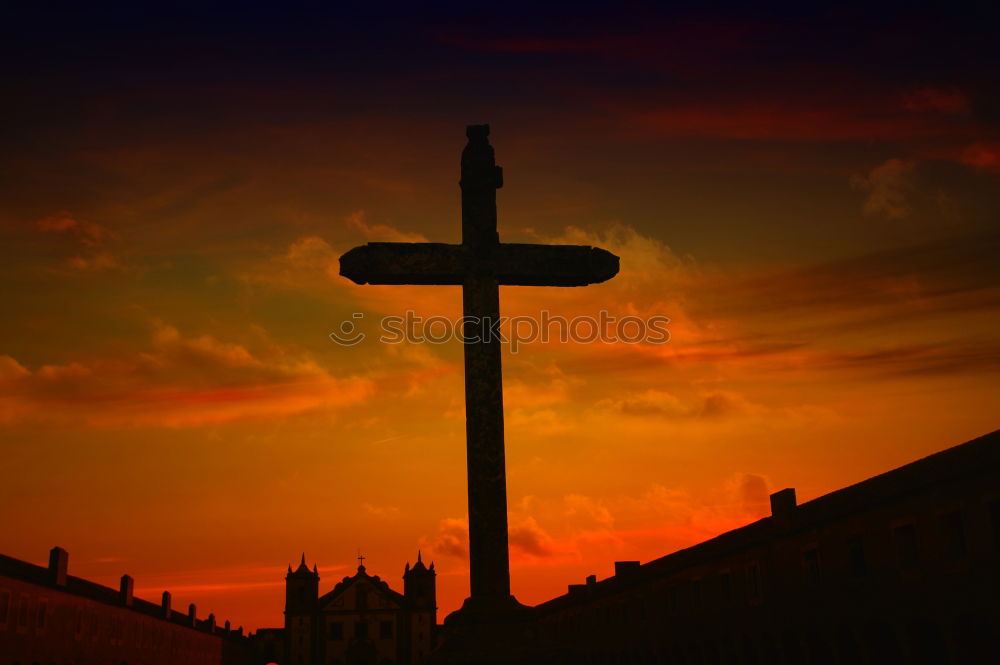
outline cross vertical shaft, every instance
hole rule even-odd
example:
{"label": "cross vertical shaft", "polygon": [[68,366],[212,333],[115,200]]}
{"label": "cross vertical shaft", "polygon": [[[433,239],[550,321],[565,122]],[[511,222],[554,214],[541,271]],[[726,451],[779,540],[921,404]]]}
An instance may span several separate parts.
{"label": "cross vertical shaft", "polygon": [[488,334],[489,323],[499,321],[499,280],[490,266],[490,259],[499,244],[496,222],[496,189],[502,185],[501,171],[495,164],[494,152],[487,139],[489,126],[469,126],[467,133],[469,141],[462,155],[462,174],[461,178],[463,243],[471,253],[470,269],[463,279],[463,313],[467,321],[479,322],[469,332],[473,338],[464,345],[470,569],[470,596],[473,602],[506,601],[510,598],[510,589],[501,358],[500,339]]}

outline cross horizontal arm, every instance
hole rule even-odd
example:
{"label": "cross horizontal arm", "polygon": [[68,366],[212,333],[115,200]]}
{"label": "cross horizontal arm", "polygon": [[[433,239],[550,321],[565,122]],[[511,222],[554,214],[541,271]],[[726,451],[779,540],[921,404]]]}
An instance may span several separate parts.
{"label": "cross horizontal arm", "polygon": [[398,285],[408,284],[431,285],[462,285],[465,269],[464,248],[460,245],[440,243],[405,243],[374,242],[351,249],[340,257],[340,274],[358,284],[375,284]]}
{"label": "cross horizontal arm", "polygon": [[603,282],[615,276],[619,270],[619,257],[603,249],[589,246],[571,245],[520,244],[499,244],[495,253],[495,271],[501,285],[538,286],[554,286],[571,287]]}
{"label": "cross horizontal arm", "polygon": [[495,275],[500,285],[541,286],[581,286],[605,281],[616,275],[619,269],[619,257],[603,249],[580,245],[498,244],[486,251],[474,251],[462,245],[435,243],[384,243],[378,242],[356,247],[340,257],[340,274],[359,284],[373,284],[462,285],[467,276]]}

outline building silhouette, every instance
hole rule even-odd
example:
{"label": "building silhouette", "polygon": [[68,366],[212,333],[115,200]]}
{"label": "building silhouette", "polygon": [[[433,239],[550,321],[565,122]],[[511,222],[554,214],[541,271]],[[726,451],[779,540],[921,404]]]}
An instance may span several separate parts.
{"label": "building silhouette", "polygon": [[999,663],[1000,584],[1000,430],[800,505],[791,487],[771,495],[771,516],[642,565],[636,561],[617,561],[613,577],[569,585],[568,593],[537,606],[540,633],[567,651],[567,662],[645,664],[771,663],[914,664],[941,665]]}
{"label": "building silhouette", "polygon": [[320,577],[315,565],[312,569],[307,566],[304,553],[298,567],[294,571],[289,565],[286,577],[285,626],[281,629],[261,629],[254,634],[252,640],[259,662],[278,662],[284,665],[415,665],[425,660],[433,648],[436,626],[436,575],[433,562],[428,568],[419,552],[415,566],[407,563],[403,575],[403,594],[398,593],[379,577],[369,575],[362,561],[354,575],[345,577],[324,595],[319,594]]}
{"label": "building silhouette", "polygon": [[183,613],[171,607],[171,594],[164,591],[160,605],[133,596],[134,581],[129,575],[122,576],[119,589],[110,588],[68,574],[68,552],[58,547],[51,550],[48,568],[0,555],[0,665],[29,665],[33,664],[88,665],[111,663],[119,665],[243,665],[250,660],[249,644],[241,627],[233,631],[228,620],[220,627],[213,614],[200,620],[193,604]]}
{"label": "building silhouette", "polygon": [[[771,516],[650,562],[618,561],[613,576],[569,585],[567,593],[534,607],[537,634],[561,653],[553,662],[611,665],[836,664],[982,665],[1000,663],[1000,430],[799,505],[791,487],[771,495]],[[68,575],[68,553],[54,547],[47,568],[0,555],[0,665],[262,665],[417,665],[432,655],[436,640],[436,572],[420,558],[404,570],[402,594],[362,566],[321,596],[319,572],[304,561],[286,573],[285,627],[259,630],[249,638],[210,616],[199,619],[193,605],[185,612],[174,611],[168,591],[159,605],[134,597],[132,577],[123,576],[118,590]]]}

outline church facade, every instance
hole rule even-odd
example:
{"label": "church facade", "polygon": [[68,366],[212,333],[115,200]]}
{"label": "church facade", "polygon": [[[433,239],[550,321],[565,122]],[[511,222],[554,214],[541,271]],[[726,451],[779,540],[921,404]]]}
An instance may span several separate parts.
{"label": "church facade", "polygon": [[289,566],[286,578],[285,625],[283,629],[257,631],[253,639],[261,662],[274,662],[283,665],[417,665],[427,658],[433,648],[437,618],[436,595],[436,574],[433,563],[427,567],[419,554],[412,568],[407,562],[403,576],[403,593],[397,592],[378,576],[370,575],[362,562],[354,575],[345,577],[324,595],[319,593],[320,577],[315,565],[310,570],[304,556],[295,571]]}

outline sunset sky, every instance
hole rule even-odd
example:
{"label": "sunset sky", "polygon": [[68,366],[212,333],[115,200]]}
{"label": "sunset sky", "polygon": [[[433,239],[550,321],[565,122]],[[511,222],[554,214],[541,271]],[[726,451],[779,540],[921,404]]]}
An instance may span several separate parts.
{"label": "sunset sky", "polygon": [[5,284],[0,332],[0,552],[41,564],[54,544],[70,551],[70,573],[114,586],[125,571],[136,578],[136,595],[155,600],[163,590],[245,628],[282,625],[284,567],[304,553],[319,566],[323,593],[355,568],[359,547],[370,570],[401,591],[403,565],[418,553],[436,563],[441,618],[468,595],[462,354],[459,343],[337,346],[327,336],[356,311],[370,334],[382,315],[460,316],[459,287],[358,287],[337,275],[339,254],[369,240],[459,242],[459,162],[467,124],[488,122],[506,184],[498,193],[500,234],[505,241],[593,244],[620,255],[622,272],[608,283],[577,289],[505,287],[500,294],[504,314],[668,316],[669,344],[530,344],[504,358],[513,590],[526,604],[546,600],[590,574],[609,576],[615,560],[655,558],[767,514],[768,493],[791,485],[804,501],[1000,427],[1000,95],[994,9],[912,9],[909,3],[823,9],[718,3],[668,11],[644,3],[536,7],[531,3],[439,4],[437,9],[202,8],[152,10],[134,5],[3,11],[0,28],[4,89],[0,128],[0,276]]}

